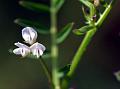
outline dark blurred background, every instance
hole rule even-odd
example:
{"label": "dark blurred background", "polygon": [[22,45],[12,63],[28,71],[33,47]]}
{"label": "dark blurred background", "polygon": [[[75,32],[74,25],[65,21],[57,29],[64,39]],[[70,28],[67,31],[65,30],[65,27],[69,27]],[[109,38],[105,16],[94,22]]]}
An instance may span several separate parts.
{"label": "dark blurred background", "polygon": [[[19,17],[20,18],[24,18],[39,21],[47,26],[49,26],[50,22],[49,15],[44,13],[39,13],[25,9],[18,4],[19,0],[1,0],[0,3],[0,54],[0,89],[48,89],[49,85],[41,67],[39,62],[37,60],[27,59],[23,59],[15,55],[11,54],[7,51],[11,48],[15,48],[14,43],[19,41],[22,42],[23,40],[21,36],[21,31],[22,27],[18,26],[19,25],[14,24],[14,20]],[[100,29],[99,29],[89,45],[87,50],[84,55],[82,60],[79,64],[79,66],[77,69],[72,82],[71,87],[73,87],[76,89],[120,89],[120,82],[118,82],[113,74],[115,72],[119,70],[120,70],[120,0],[117,0],[113,7],[113,8],[109,15]],[[63,27],[66,24],[70,22],[75,22],[75,24],[74,28],[77,28],[84,25],[84,21],[83,16],[81,10],[81,5],[78,0],[66,0],[65,4],[64,4],[59,13],[58,18],[58,25],[59,29]],[[83,38],[75,35],[72,32],[68,38],[67,38],[65,42],[60,45],[60,54],[59,59],[60,67],[64,66],[70,62]],[[39,41],[42,43],[48,48],[50,47],[50,41],[49,36],[47,36],[39,35]],[[46,4],[49,5],[49,0],[33,0],[33,1]],[[50,66],[51,60],[50,59],[46,60],[46,61]]]}

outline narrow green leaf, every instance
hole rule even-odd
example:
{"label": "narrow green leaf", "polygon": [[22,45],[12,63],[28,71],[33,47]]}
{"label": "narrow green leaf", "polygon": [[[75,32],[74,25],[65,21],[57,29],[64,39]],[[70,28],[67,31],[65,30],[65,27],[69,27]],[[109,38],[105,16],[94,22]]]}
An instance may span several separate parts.
{"label": "narrow green leaf", "polygon": [[93,4],[87,0],[78,0],[81,2],[90,9],[90,19],[94,16],[96,12],[96,8],[95,8],[94,4]]}
{"label": "narrow green leaf", "polygon": [[83,5],[82,8],[83,14],[85,18],[88,22],[86,23],[89,23],[90,18],[88,12],[87,14]]}
{"label": "narrow green leaf", "polygon": [[112,9],[112,5],[115,1],[116,0],[112,0],[108,6],[107,6],[105,10],[101,15],[99,19],[95,24],[97,27],[100,27],[105,19],[108,15],[111,9]]}
{"label": "narrow green leaf", "polygon": [[57,43],[60,44],[61,43],[67,38],[73,27],[73,23],[70,23],[68,24],[58,33],[57,38]]}
{"label": "narrow green leaf", "polygon": [[73,34],[74,33],[77,35],[82,35],[89,31],[90,30],[95,29],[93,28],[97,28],[95,26],[87,25],[88,26],[84,26],[79,29],[77,29],[73,30]]}
{"label": "narrow green leaf", "polygon": [[43,59],[49,59],[51,56],[50,50],[45,50],[45,51],[42,56]]}
{"label": "narrow green leaf", "polygon": [[44,59],[49,59],[51,56],[51,54],[49,53],[45,54],[41,57]]}
{"label": "narrow green leaf", "polygon": [[60,9],[63,5],[65,1],[66,0],[56,0],[55,6],[58,12]]}
{"label": "narrow green leaf", "polygon": [[101,6],[102,4],[104,8],[105,6],[105,9],[108,5],[108,3],[104,0],[100,0]]}
{"label": "narrow green leaf", "polygon": [[60,78],[62,78],[66,77],[66,75],[70,70],[70,68],[71,64],[69,64],[65,66],[59,70],[60,74],[61,74]]}
{"label": "narrow green leaf", "polygon": [[48,6],[43,4],[38,3],[40,4],[34,2],[26,1],[20,1],[19,4],[24,7],[31,10],[39,12],[43,11],[41,12],[50,12],[50,10]]}
{"label": "narrow green leaf", "polygon": [[35,28],[38,33],[45,34],[49,34],[50,32],[48,28],[42,25],[37,22],[32,21],[23,19],[16,19],[14,22],[19,25],[25,27],[29,26]]}

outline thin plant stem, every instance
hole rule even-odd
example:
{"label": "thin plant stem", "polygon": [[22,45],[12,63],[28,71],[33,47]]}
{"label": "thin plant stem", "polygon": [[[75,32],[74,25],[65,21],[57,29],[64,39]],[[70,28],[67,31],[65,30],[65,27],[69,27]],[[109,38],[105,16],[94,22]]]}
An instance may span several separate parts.
{"label": "thin plant stem", "polygon": [[108,15],[112,7],[112,3],[111,2],[100,17],[99,19],[95,24],[96,27],[93,29],[92,29],[86,33],[86,34],[83,40],[76,53],[71,64],[70,70],[67,75],[68,79],[63,80],[63,84],[62,85],[63,89],[67,89],[68,88],[69,80],[70,78],[71,80],[71,78],[75,72],[76,69],[79,63],[80,62],[83,55],[86,50],[88,45],[92,39],[92,38],[96,32],[103,22]]}
{"label": "thin plant stem", "polygon": [[57,39],[56,40],[57,35],[56,37],[57,31],[57,12],[55,6],[55,4],[56,0],[51,0],[51,10],[50,8],[51,12],[51,26],[50,30],[51,36],[51,51],[52,65],[52,79],[54,87],[54,89],[60,89],[60,82],[58,74],[58,59],[57,61],[58,57],[58,52]]}
{"label": "thin plant stem", "polygon": [[79,63],[82,57],[82,56],[86,49],[88,45],[92,39],[92,38],[94,35],[96,31],[96,28],[92,29],[88,32],[87,33],[84,38],[82,42],[75,55],[73,59],[71,67],[69,72],[68,72],[67,76],[72,77],[73,73],[74,75],[75,70]]}
{"label": "thin plant stem", "polygon": [[52,85],[50,86],[53,86],[51,73],[50,72],[47,65],[41,57],[39,60],[39,61],[44,71],[46,76],[47,76],[48,79],[50,84]]}

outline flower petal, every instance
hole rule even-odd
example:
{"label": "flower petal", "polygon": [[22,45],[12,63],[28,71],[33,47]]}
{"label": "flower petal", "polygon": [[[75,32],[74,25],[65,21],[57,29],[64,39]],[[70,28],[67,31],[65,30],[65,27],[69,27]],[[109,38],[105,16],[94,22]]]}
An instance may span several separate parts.
{"label": "flower petal", "polygon": [[37,48],[43,50],[41,51],[45,51],[46,50],[45,46],[37,42],[35,43],[31,46],[30,45],[30,49],[34,49]]}
{"label": "flower petal", "polygon": [[46,49],[45,46],[37,42],[35,43],[31,46],[30,45],[30,49],[33,55],[37,56],[37,58],[38,58],[43,55],[43,53],[45,50]]}
{"label": "flower petal", "polygon": [[21,55],[21,48],[17,48],[13,50],[13,53],[17,55]]}
{"label": "flower petal", "polygon": [[31,27],[27,27],[23,29],[22,32],[22,36],[26,43],[32,44],[36,41],[37,37],[37,32]]}
{"label": "flower petal", "polygon": [[24,44],[18,42],[14,44],[20,48],[18,48],[14,49],[13,52],[14,54],[23,56],[23,57],[27,56],[30,52],[30,48]]}
{"label": "flower petal", "polygon": [[13,50],[13,53],[17,55],[21,55],[23,57],[27,56],[30,52],[30,50],[22,48],[17,48]]}
{"label": "flower petal", "polygon": [[38,59],[41,55],[42,57],[43,51],[39,49],[33,49],[32,51],[33,55],[37,56]]}
{"label": "flower petal", "polygon": [[30,48],[26,45],[19,42],[13,44],[20,48],[24,48],[28,49]]}

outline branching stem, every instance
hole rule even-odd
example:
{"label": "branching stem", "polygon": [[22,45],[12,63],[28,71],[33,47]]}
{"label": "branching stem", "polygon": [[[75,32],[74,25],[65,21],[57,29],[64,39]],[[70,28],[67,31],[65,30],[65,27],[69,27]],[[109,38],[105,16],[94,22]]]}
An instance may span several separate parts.
{"label": "branching stem", "polygon": [[[100,17],[99,19],[95,24],[96,27],[87,32],[83,40],[76,53],[72,61],[70,70],[67,75],[68,79],[72,79],[71,78],[75,72],[76,69],[79,63],[80,62],[83,55],[86,50],[88,45],[92,39],[92,38],[98,29],[102,24],[105,19],[108,15],[112,7],[112,2],[111,2]],[[64,79],[62,85],[63,89],[67,89],[68,88],[69,80]]]}

